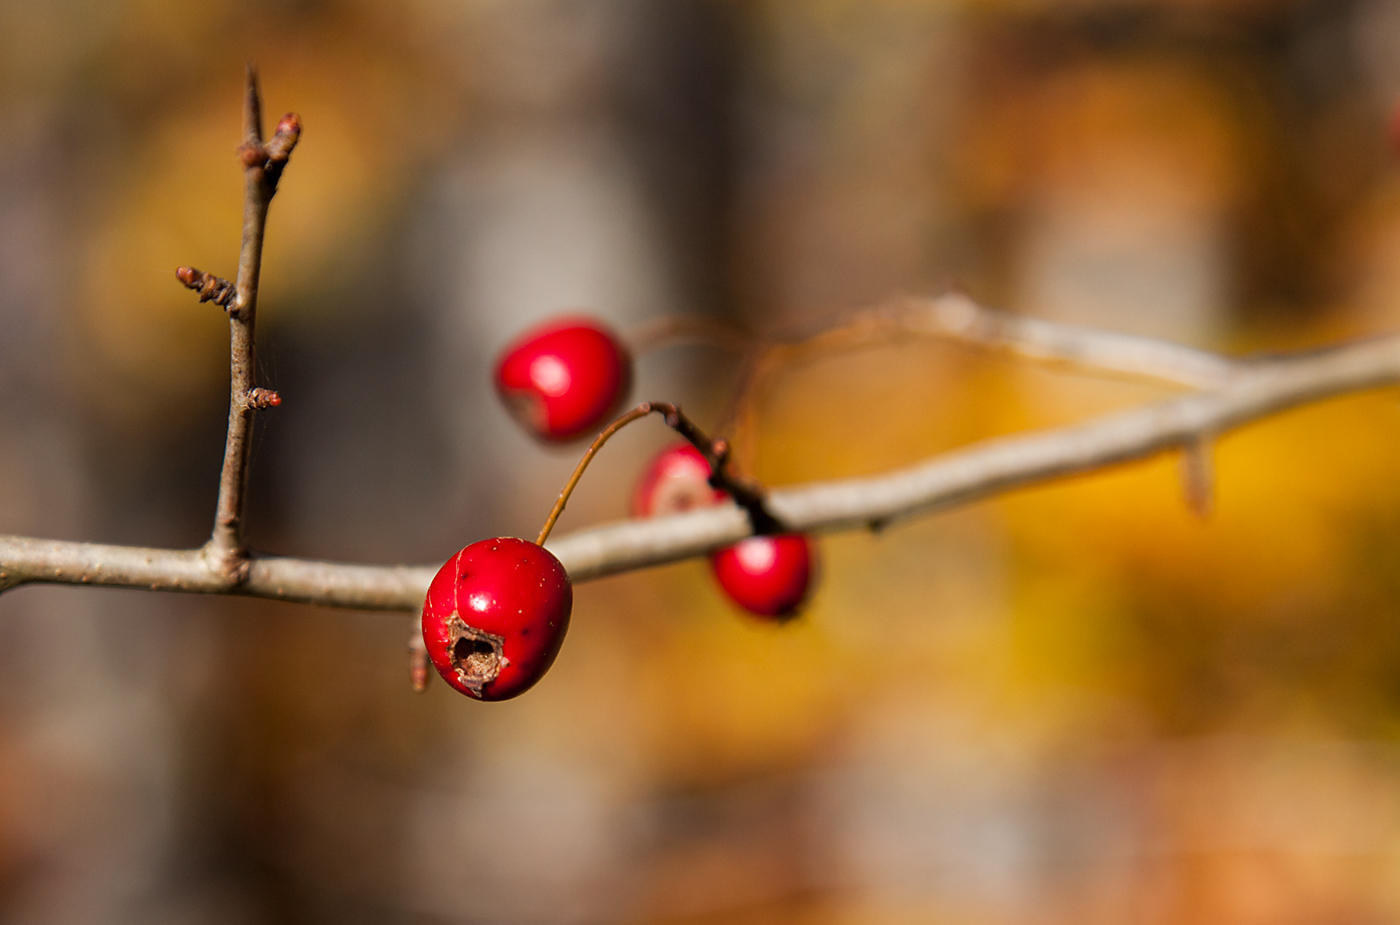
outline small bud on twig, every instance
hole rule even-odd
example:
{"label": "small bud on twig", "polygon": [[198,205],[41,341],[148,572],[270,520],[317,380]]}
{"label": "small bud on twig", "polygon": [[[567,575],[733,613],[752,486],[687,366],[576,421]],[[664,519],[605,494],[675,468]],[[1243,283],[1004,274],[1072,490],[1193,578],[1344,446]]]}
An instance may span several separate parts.
{"label": "small bud on twig", "polygon": [[295,113],[287,113],[277,124],[275,134],[263,147],[268,163],[276,163],[285,162],[298,142],[302,127],[300,117]]}
{"label": "small bud on twig", "polygon": [[280,394],[274,390],[261,387],[257,387],[250,390],[247,394],[249,407],[259,410],[280,406],[282,400]]}
{"label": "small bud on twig", "polygon": [[228,308],[236,293],[233,283],[225,279],[188,266],[180,266],[175,271],[177,279],[186,287],[199,293],[199,302],[212,302],[226,309]]}
{"label": "small bud on twig", "polygon": [[409,657],[409,674],[412,690],[416,693],[421,693],[426,690],[431,676],[429,669],[430,664],[423,638],[421,633],[414,633],[411,637],[408,645]]}

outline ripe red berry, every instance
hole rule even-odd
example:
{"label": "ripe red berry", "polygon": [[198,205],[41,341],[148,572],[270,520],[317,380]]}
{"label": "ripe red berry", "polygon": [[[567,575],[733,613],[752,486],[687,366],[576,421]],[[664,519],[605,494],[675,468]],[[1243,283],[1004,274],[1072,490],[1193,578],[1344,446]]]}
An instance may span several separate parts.
{"label": "ripe red berry", "polygon": [[811,541],[803,534],[786,534],[774,536],[753,536],[712,554],[710,559],[713,572],[721,587],[735,603],[756,615],[784,619],[794,616],[807,597],[814,575],[814,557]]}
{"label": "ripe red berry", "polygon": [[655,456],[644,471],[633,496],[632,509],[634,516],[643,517],[675,513],[713,504],[725,496],[709,484],[710,467],[704,456],[690,443],[682,443],[666,448]]}
{"label": "ripe red berry", "polygon": [[615,333],[591,320],[577,318],[556,319],[526,332],[503,352],[495,371],[495,383],[498,393],[521,424],[541,438],[563,442],[599,430],[625,398],[631,383],[631,357]]}
{"label": "ripe red berry", "polygon": [[541,546],[518,538],[503,537],[479,541],[462,549],[446,562],[429,585],[422,615],[422,630],[428,656],[440,675],[455,689],[478,700],[497,701],[517,696],[537,682],[554,662],[570,622],[573,589],[561,563]]}

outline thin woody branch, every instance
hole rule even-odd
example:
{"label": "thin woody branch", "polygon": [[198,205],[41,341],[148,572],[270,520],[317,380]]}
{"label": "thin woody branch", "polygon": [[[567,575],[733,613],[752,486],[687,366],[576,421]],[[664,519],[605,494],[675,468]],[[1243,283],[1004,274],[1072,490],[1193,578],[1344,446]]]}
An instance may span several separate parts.
{"label": "thin woody branch", "polygon": [[272,140],[264,142],[261,124],[261,103],[255,71],[247,68],[244,107],[244,139],[239,151],[244,168],[244,202],[242,240],[233,298],[227,304],[230,328],[230,404],[226,443],[212,535],[203,550],[208,564],[235,584],[245,578],[249,566],[242,521],[249,466],[251,426],[255,411],[281,403],[277,393],[257,387],[254,331],[264,236],[269,207],[285,164],[300,135],[300,120],[293,113],[283,117]]}
{"label": "thin woody branch", "polygon": [[[955,292],[933,297],[900,296],[854,312],[845,322],[813,333],[786,333],[766,339],[749,334],[749,345],[723,428],[743,438],[742,444],[752,447],[752,420],[757,396],[780,369],[862,347],[897,342],[917,337],[931,337],[1002,353],[1052,367],[1095,375],[1199,389],[1214,389],[1226,384],[1242,365],[1226,356],[1157,339],[1065,323],[1041,320],[984,307],[964,294]],[[672,333],[663,320],[641,330]],[[729,329],[730,340],[744,337],[738,328]],[[667,342],[665,337],[655,337],[653,343]]]}
{"label": "thin woody branch", "polygon": [[935,297],[901,296],[855,311],[843,322],[816,332],[783,332],[766,337],[734,323],[670,315],[641,324],[627,333],[626,340],[634,353],[685,342],[707,343],[749,357],[735,401],[745,402],[779,363],[811,359],[860,347],[921,337],[937,338],[999,352],[1054,367],[1123,379],[1146,381],[1198,389],[1219,388],[1234,373],[1237,363],[1226,356],[1161,340],[1067,323],[1043,320],[985,307],[963,293],[951,292]]}
{"label": "thin woody branch", "polygon": [[[1312,352],[1233,364],[1220,387],[1105,416],[1079,425],[987,441],[877,476],[796,486],[767,493],[766,503],[787,529],[816,532],[879,527],[932,510],[940,510],[1063,477],[1086,473],[1184,448],[1281,411],[1342,394],[1400,383],[1400,334]],[[361,609],[417,610],[436,566],[366,566],[251,555],[244,580],[236,584],[200,565],[201,551],[158,550],[0,536],[0,590],[28,582],[108,585],[163,590],[239,594]],[[700,555],[750,535],[754,528],[743,510],[731,504],[676,515],[605,525],[564,536],[549,545],[576,582]]]}
{"label": "thin woody branch", "polygon": [[1223,387],[1237,371],[1238,363],[1222,355],[1161,340],[1060,322],[1053,322],[985,308],[963,293],[951,293],[935,297],[903,297],[872,309],[869,314],[872,333],[900,332],[944,338],[998,351],[1053,366],[1127,379],[1152,381],[1198,389]]}

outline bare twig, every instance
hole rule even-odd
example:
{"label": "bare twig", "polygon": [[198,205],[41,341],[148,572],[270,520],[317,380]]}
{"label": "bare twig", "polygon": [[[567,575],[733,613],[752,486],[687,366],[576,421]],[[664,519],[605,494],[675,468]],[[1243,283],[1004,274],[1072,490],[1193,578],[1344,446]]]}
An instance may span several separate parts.
{"label": "bare twig", "polygon": [[208,565],[220,573],[225,581],[234,584],[247,580],[249,561],[243,537],[242,520],[250,454],[249,436],[255,411],[281,403],[277,394],[256,386],[254,326],[264,237],[268,211],[282,171],[301,131],[300,119],[290,113],[280,121],[274,138],[264,144],[261,123],[261,103],[255,71],[249,66],[246,76],[243,123],[244,139],[239,151],[244,168],[244,200],[242,241],[233,298],[227,305],[230,328],[230,403],[227,436],[213,530],[203,550]]}
{"label": "bare twig", "polygon": [[[813,532],[867,528],[997,495],[1017,488],[1106,468],[1188,446],[1206,434],[1213,440],[1233,428],[1278,412],[1341,394],[1400,383],[1400,334],[1303,354],[1234,363],[1220,386],[1068,427],[988,441],[877,476],[804,485],[768,493],[765,502],[787,529]],[[362,609],[406,610],[418,608],[436,567],[364,566],[251,555],[245,581],[232,587],[200,562],[201,552],[147,549],[0,536],[0,590],[28,582],[106,585],[166,590],[240,594]],[[699,555],[750,535],[754,528],[742,508],[722,505],[675,515],[606,525],[561,537],[549,546],[576,582]]]}
{"label": "bare twig", "polygon": [[733,432],[742,446],[752,453],[754,406],[770,380],[783,370],[830,355],[916,337],[934,337],[1007,354],[1044,365],[1088,374],[1207,390],[1226,384],[1239,365],[1229,357],[1156,339],[1071,324],[1041,320],[986,308],[962,293],[953,292],[934,297],[898,297],[854,312],[844,322],[812,333],[788,333],[768,338],[756,338],[746,355],[722,428]]}
{"label": "bare twig", "polygon": [[[1233,370],[1232,360],[1219,354],[1155,339],[1060,322],[1046,321],[985,307],[963,293],[953,292],[933,297],[899,296],[853,312],[844,320],[816,331],[788,331],[764,334],[724,321],[670,315],[649,321],[629,331],[626,339],[635,352],[688,341],[709,343],[738,353],[781,354],[785,361],[805,361],[826,355],[917,336],[934,337],[1011,354],[1018,358],[1081,372],[1202,389],[1222,386]],[[774,366],[771,356],[761,365]]]}
{"label": "bare twig", "polygon": [[684,315],[666,315],[640,323],[623,332],[622,338],[633,354],[640,354],[666,346],[689,343],[712,346],[741,354],[749,348],[753,339],[752,333],[737,325],[706,316]]}
{"label": "bare twig", "polygon": [[870,310],[871,333],[896,332],[941,337],[1012,354],[1018,357],[1063,368],[1133,380],[1145,380],[1199,389],[1217,388],[1227,383],[1236,370],[1236,362],[1222,355],[1161,340],[1059,322],[1053,322],[987,309],[960,292],[930,298],[904,297]]}

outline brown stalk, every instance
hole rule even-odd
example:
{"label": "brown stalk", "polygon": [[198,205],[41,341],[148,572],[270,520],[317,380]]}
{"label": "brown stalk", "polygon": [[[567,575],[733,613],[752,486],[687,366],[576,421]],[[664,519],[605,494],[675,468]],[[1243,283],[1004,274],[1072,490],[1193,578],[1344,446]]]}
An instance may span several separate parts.
{"label": "brown stalk", "polygon": [[261,115],[261,103],[256,73],[250,64],[246,71],[243,117],[243,142],[238,151],[244,168],[244,201],[241,246],[233,297],[227,302],[230,330],[230,401],[226,442],[212,534],[203,548],[207,562],[234,586],[246,580],[249,561],[243,533],[243,515],[250,457],[249,435],[256,410],[280,404],[280,396],[270,390],[259,388],[256,382],[255,323],[263,245],[269,208],[286,162],[300,135],[300,119],[290,114],[282,119],[272,140],[264,144]]}

